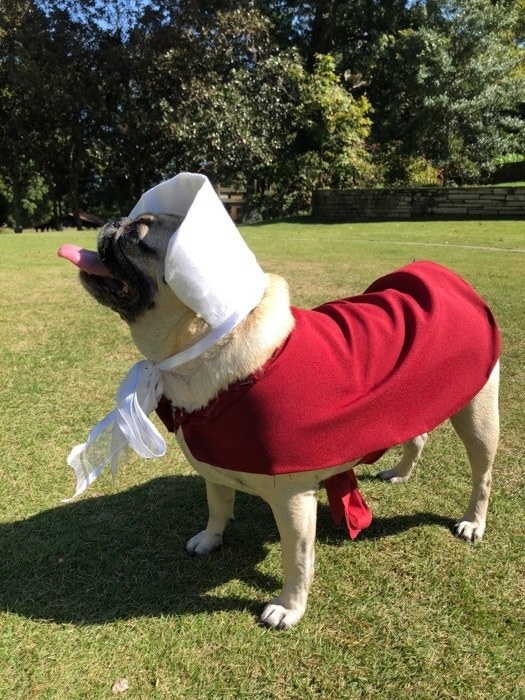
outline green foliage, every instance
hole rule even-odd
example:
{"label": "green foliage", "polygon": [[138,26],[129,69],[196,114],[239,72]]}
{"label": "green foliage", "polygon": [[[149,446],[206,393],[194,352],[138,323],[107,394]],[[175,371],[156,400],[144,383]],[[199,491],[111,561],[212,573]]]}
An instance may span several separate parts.
{"label": "green foliage", "polygon": [[24,219],[28,225],[36,220],[44,220],[50,217],[51,211],[47,204],[48,189],[43,177],[40,175],[36,175],[27,182],[27,186],[21,202],[24,214]]}
{"label": "green foliage", "polygon": [[146,188],[182,169],[205,170],[216,183],[254,185],[262,191],[253,202],[272,216],[306,210],[314,187],[340,187],[432,181],[437,169],[444,181],[477,182],[489,173],[497,158],[524,150],[525,74],[523,34],[524,0],[391,0],[387,3],[364,0],[348,3],[331,0],[313,3],[255,0],[251,3],[196,0],[186,3],[163,0],[10,0],[0,6],[0,174],[10,195],[9,217],[18,228],[38,213],[27,209],[28,189],[40,177],[47,191],[44,206],[56,217],[82,209],[123,215]]}
{"label": "green foliage", "polygon": [[442,184],[441,170],[422,156],[412,156],[406,153],[401,142],[392,141],[384,146],[375,156],[374,160],[377,170],[377,174],[381,181],[391,186],[411,186],[415,187],[438,186]]}
{"label": "green foliage", "polygon": [[288,94],[294,88],[289,75],[297,60],[295,53],[281,51],[272,46],[268,32],[268,23],[253,11],[233,10],[218,13],[212,26],[205,27],[194,50],[201,54],[195,64],[209,66],[207,71],[197,70],[184,79],[182,89],[185,99],[179,110],[179,119],[172,123],[171,132],[177,144],[179,168],[195,169],[205,162],[207,170],[216,181],[243,183],[249,181],[258,170],[272,163],[287,134],[290,108]]}
{"label": "green foliage", "polygon": [[300,103],[297,110],[297,130],[295,149],[299,154],[312,152],[316,154],[318,165],[312,174],[313,187],[338,187],[353,186],[366,180],[370,165],[365,143],[370,133],[371,121],[369,115],[371,106],[366,97],[354,98],[343,86],[337,74],[334,59],[327,55],[317,55],[313,72],[308,74],[302,67],[299,71],[300,94]]}
{"label": "green foliage", "polygon": [[[400,125],[404,152],[411,155],[423,155],[443,170],[443,181],[475,182],[491,171],[496,156],[522,147],[525,122],[518,113],[519,99],[525,98],[525,75],[522,70],[524,59],[523,49],[513,44],[512,38],[516,23],[516,11],[506,3],[489,0],[443,0],[437,4],[421,3],[414,7],[415,26],[383,38],[381,63],[383,72],[376,72],[386,82],[392,80],[383,101],[387,103],[384,123],[379,122],[376,133],[385,144],[393,138]],[[400,71],[393,75],[388,65],[400,65]]]}
{"label": "green foliage", "polygon": [[295,81],[296,104],[292,114],[290,134],[279,157],[272,165],[266,178],[272,183],[272,190],[265,200],[265,205],[285,214],[308,210],[312,191],[321,188],[353,187],[374,182],[374,171],[365,142],[370,133],[371,121],[369,116],[370,104],[365,96],[354,98],[343,86],[336,72],[334,59],[330,56],[317,55],[313,73],[309,72],[300,64],[293,65],[292,76]]}
{"label": "green foliage", "polygon": [[18,199],[17,220],[13,216],[13,211],[9,204],[13,199],[13,185],[9,182],[0,180],[0,225],[7,224],[15,228],[19,226],[26,228],[51,218],[52,212],[49,203],[47,184],[41,175],[29,172],[23,181],[23,185],[18,191]]}
{"label": "green foliage", "polygon": [[521,162],[525,160],[525,155],[518,153],[510,153],[503,155],[501,155],[494,159],[494,165],[501,165],[506,163]]}

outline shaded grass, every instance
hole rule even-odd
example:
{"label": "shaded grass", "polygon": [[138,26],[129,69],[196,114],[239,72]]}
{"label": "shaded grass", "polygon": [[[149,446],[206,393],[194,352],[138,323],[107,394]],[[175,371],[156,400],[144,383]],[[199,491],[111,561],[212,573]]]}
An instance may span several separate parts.
{"label": "shaded grass", "polygon": [[288,277],[294,303],[304,307],[360,291],[378,276],[413,259],[428,258],[446,264],[469,279],[490,302],[501,325],[504,342],[502,365],[502,437],[486,539],[472,547],[451,537],[450,526],[463,509],[469,492],[468,466],[453,431],[445,425],[433,434],[416,475],[406,486],[392,487],[374,481],[375,466],[360,471],[361,488],[376,516],[372,527],[352,544],[332,525],[323,492],[318,521],[317,569],[307,614],[296,630],[273,634],[254,624],[263,603],[280,591],[281,576],[278,534],[267,505],[241,493],[224,548],[205,561],[186,557],[183,542],[203,526],[206,516],[204,484],[187,465],[174,444],[165,460],[143,461],[133,457],[114,483],[102,476],[81,500],[64,506],[59,500],[72,492],[73,479],[64,460],[68,452],[111,407],[118,382],[138,356],[120,319],[87,298],[69,265],[55,257],[56,248],[66,240],[92,246],[96,237],[90,233],[0,235],[0,456],[2,507],[0,518],[0,698],[107,698],[117,677],[129,678],[128,698],[393,698],[409,692],[414,698],[524,698],[524,601],[525,464],[524,425],[525,347],[523,340],[525,252],[523,222],[422,222],[323,226],[299,220],[243,228],[243,233],[265,269]]}

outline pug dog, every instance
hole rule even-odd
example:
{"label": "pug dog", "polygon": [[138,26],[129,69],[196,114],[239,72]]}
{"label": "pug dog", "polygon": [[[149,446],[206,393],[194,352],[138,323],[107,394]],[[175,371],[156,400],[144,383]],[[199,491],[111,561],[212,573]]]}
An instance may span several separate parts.
{"label": "pug dog", "polygon": [[[491,312],[469,285],[452,272],[433,263],[414,263],[375,282],[363,294],[310,310],[292,308],[286,281],[276,274],[265,274],[262,298],[232,329],[202,353],[163,374],[163,394],[158,411],[168,428],[173,431],[186,458],[205,479],[209,509],[208,525],[186,543],[188,553],[205,557],[222,545],[225,528],[233,517],[235,490],[257,495],[270,505],[280,534],[284,580],[281,593],[263,609],[259,623],[274,629],[286,629],[296,624],[304,614],[314,571],[317,490],[334,479],[343,501],[353,487],[336,480],[362,462],[372,462],[392,446],[403,443],[400,463],[377,474],[388,483],[406,483],[420,457],[429,431],[448,417],[465,447],[472,474],[472,492],[465,512],[454,527],[456,536],[469,541],[480,540],[484,534],[491,483],[491,472],[498,441],[499,334]],[[170,240],[183,220],[171,214],[148,213],[107,223],[99,234],[97,252],[64,245],[58,254],[79,266],[82,286],[100,303],[118,313],[129,327],[134,344],[147,359],[158,364],[196,344],[210,330],[207,321],[180,299],[166,280],[166,258]],[[342,319],[348,306],[352,320]],[[419,343],[412,362],[405,363]],[[270,473],[265,473],[265,463],[271,463]]]}

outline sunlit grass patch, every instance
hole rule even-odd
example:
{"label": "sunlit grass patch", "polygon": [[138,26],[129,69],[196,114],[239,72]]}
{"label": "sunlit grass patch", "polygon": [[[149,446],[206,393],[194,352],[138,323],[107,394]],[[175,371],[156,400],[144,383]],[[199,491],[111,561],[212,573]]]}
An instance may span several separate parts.
{"label": "sunlit grass patch", "polygon": [[110,698],[115,679],[128,679],[127,698],[266,699],[327,698],[467,698],[473,700],[524,697],[525,463],[525,345],[523,341],[525,254],[523,222],[427,222],[319,225],[305,220],[242,227],[242,232],[265,269],[287,276],[294,304],[306,306],[361,291],[376,277],[415,259],[427,258],[448,265],[471,281],[491,303],[503,332],[501,407],[502,435],[485,540],[475,547],[454,539],[448,528],[464,507],[470,487],[467,462],[454,432],[446,426],[433,433],[412,481],[397,488],[374,480],[375,466],[361,470],[361,488],[375,515],[374,524],[354,543],[332,526],[324,492],[320,495],[316,573],[306,617],[295,630],[279,634],[257,627],[256,616],[265,602],[279,591],[281,578],[279,537],[269,507],[258,499],[239,493],[235,521],[227,531],[224,548],[206,560],[186,557],[183,543],[204,525],[207,513],[203,481],[191,471],[172,440],[166,459],[146,461],[133,457],[114,483],[104,474],[81,500],[65,505],[60,500],[72,494],[73,476],[65,461],[69,451],[113,405],[115,387],[138,355],[120,318],[94,303],[81,289],[72,267],[56,257],[56,250],[65,240],[92,247],[95,233],[0,234],[0,467],[2,507],[0,529],[0,698]]}

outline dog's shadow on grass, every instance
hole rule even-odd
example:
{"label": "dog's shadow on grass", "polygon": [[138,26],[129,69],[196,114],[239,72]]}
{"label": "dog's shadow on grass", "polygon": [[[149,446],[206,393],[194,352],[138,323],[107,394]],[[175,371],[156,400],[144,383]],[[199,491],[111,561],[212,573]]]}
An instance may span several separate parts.
{"label": "dog's shadow on grass", "polygon": [[[268,546],[278,541],[278,533],[269,507],[258,499],[238,493],[236,508],[236,521],[229,526],[225,547],[208,558],[189,557],[184,550],[184,541],[204,527],[207,513],[203,480],[196,476],[175,476],[158,478],[122,493],[82,500],[45,511],[25,520],[0,525],[0,609],[33,618],[78,624],[93,624],[142,616],[195,613],[219,610],[247,610],[256,616],[260,611],[262,601],[276,594],[280,588],[282,574],[279,566],[274,577],[260,572],[257,567],[265,558]],[[367,539],[387,536],[422,523],[444,521],[427,513],[403,518],[379,519],[361,536]],[[325,542],[337,545],[347,542],[344,532],[333,529],[327,507],[321,506],[319,516],[319,531]],[[252,594],[222,595],[220,587],[234,579],[252,588]],[[263,591],[262,596],[252,595],[254,591]]]}

